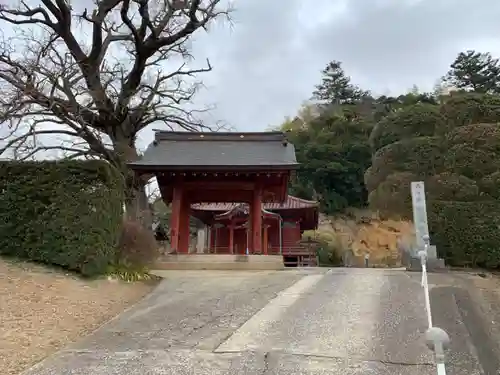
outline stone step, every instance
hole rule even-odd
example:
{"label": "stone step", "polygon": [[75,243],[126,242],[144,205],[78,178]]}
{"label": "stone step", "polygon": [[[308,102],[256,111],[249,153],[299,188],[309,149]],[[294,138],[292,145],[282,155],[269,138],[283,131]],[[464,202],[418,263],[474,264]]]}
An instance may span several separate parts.
{"label": "stone step", "polygon": [[152,268],[160,270],[280,270],[284,269],[283,256],[261,255],[243,255],[221,254],[172,254],[163,256],[158,260]]}

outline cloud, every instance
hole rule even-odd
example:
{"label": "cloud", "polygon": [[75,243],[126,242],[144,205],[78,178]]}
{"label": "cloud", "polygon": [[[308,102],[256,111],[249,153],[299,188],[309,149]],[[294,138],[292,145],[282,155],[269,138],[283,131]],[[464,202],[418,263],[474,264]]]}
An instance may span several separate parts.
{"label": "cloud", "polygon": [[[220,20],[211,26],[209,32],[198,31],[191,44],[196,65],[202,65],[207,57],[215,68],[212,72],[201,75],[206,87],[196,98],[195,104],[200,107],[214,104],[218,108],[205,118],[208,124],[221,119],[240,131],[261,131],[280,124],[286,116],[294,116],[301,104],[310,97],[315,85],[321,81],[321,71],[330,60],[340,60],[355,83],[377,94],[396,94],[407,91],[415,84],[423,90],[430,90],[440,76],[444,74],[458,52],[468,49],[487,50],[500,57],[500,24],[497,19],[500,12],[500,2],[496,0],[483,0],[474,4],[469,0],[286,0],[234,0],[233,24]],[[139,135],[138,144],[142,150],[154,137],[150,128]]]}
{"label": "cloud", "polygon": [[431,90],[438,78],[446,73],[449,65],[459,51],[467,49],[479,49],[500,56],[500,25],[496,17],[500,12],[500,3],[496,0],[484,0],[474,6],[467,0],[320,0],[313,2],[294,0],[280,1],[258,0],[236,1],[235,21],[232,28],[219,24],[207,35],[198,35],[193,45],[194,54],[199,59],[209,56],[214,66],[214,71],[203,77],[208,88],[197,97],[197,103],[216,103],[218,108],[211,116],[228,122],[239,130],[251,131],[263,130],[270,125],[278,125],[286,115],[293,116],[302,102],[310,97],[315,85],[320,81],[320,70],[332,59],[343,61],[344,68],[357,84],[378,94],[396,94],[406,91],[415,84],[422,89]]}

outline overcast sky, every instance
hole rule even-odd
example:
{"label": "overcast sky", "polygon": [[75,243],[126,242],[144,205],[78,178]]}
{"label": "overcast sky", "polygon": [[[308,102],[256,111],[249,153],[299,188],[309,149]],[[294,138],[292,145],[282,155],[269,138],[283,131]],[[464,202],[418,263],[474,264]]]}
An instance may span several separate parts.
{"label": "overcast sky", "polygon": [[197,34],[193,49],[196,59],[201,61],[208,56],[214,67],[214,71],[203,76],[207,89],[197,96],[197,102],[204,104],[216,104],[217,108],[212,115],[216,119],[222,120],[242,131],[259,131],[280,123],[285,116],[293,116],[303,101],[309,98],[314,87],[320,80],[320,72],[331,59],[340,60],[355,83],[378,94],[396,94],[407,91],[415,84],[422,89],[431,90],[439,77],[443,75],[458,52],[467,49],[489,51],[500,57],[500,0],[494,0],[287,0],[238,0],[234,2],[233,26],[218,24],[207,35]]}
{"label": "overcast sky", "polygon": [[[196,102],[197,106],[217,105],[206,122],[222,121],[239,131],[261,131],[280,124],[286,116],[294,116],[304,101],[310,98],[315,85],[321,81],[321,71],[330,60],[339,60],[354,83],[377,94],[397,94],[407,92],[414,84],[423,90],[431,90],[439,78],[445,73],[458,52],[473,48],[500,57],[500,0],[237,0],[233,0],[232,26],[222,21],[212,25],[208,33],[198,31],[194,37],[192,48],[197,63],[201,64],[209,57],[214,70],[201,76],[206,88],[197,95]],[[138,145],[143,150],[153,139],[153,131],[148,129],[139,134]]]}

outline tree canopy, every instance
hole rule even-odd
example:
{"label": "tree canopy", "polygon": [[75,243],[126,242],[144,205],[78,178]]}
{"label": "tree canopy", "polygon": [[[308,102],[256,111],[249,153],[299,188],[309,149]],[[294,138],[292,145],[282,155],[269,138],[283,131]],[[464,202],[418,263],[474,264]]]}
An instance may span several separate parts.
{"label": "tree canopy", "polygon": [[369,93],[360,89],[355,85],[351,83],[351,79],[343,70],[339,61],[331,61],[322,72],[322,82],[316,86],[316,89],[313,93],[313,98],[317,99],[325,104],[342,104],[353,103],[369,95]]}
{"label": "tree canopy", "polygon": [[464,52],[460,52],[452,64],[444,79],[445,82],[456,88],[481,93],[500,93],[500,67],[499,60],[495,58],[489,53],[483,53],[472,50]]}
{"label": "tree canopy", "polygon": [[298,116],[294,121],[284,123],[283,128],[288,129],[290,141],[295,145],[297,158],[301,165],[296,179],[291,188],[293,194],[308,199],[314,198],[319,200],[324,211],[333,213],[349,206],[363,206],[366,201],[366,191],[363,184],[363,173],[370,163],[371,155],[368,140],[371,129],[370,124],[350,119],[337,111],[326,110],[308,123]]}
{"label": "tree canopy", "polygon": [[[323,79],[314,93],[312,102],[292,120],[288,120],[282,125],[296,147],[298,159],[302,164],[290,189],[292,194],[319,200],[324,212],[332,214],[350,206],[368,206],[386,216],[412,218],[410,185],[412,181],[424,181],[426,186],[431,235],[440,253],[450,264],[500,267],[500,249],[497,224],[500,213],[498,186],[500,179],[500,121],[499,62],[488,53],[465,51],[457,55],[443,81],[448,88],[440,86],[430,93],[420,92],[415,85],[409,92],[396,96],[375,96],[353,85],[338,61],[332,61],[323,72]],[[474,228],[474,234],[465,228]]]}

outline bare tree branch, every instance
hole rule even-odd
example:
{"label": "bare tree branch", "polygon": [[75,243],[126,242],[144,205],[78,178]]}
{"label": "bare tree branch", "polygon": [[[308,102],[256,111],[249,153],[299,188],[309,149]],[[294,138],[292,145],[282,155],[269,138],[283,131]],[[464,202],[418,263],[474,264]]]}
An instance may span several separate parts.
{"label": "bare tree branch", "polygon": [[[137,157],[134,143],[138,132],[153,123],[162,122],[169,128],[193,131],[208,128],[197,117],[206,110],[189,110],[184,106],[190,103],[201,85],[195,79],[201,74],[211,71],[212,67],[208,60],[205,67],[192,68],[188,62],[192,60],[186,43],[196,30],[203,29],[216,18],[228,15],[229,10],[220,8],[220,0],[96,0],[94,8],[77,12],[67,0],[41,0],[41,6],[34,7],[22,0],[16,8],[0,5],[0,24],[14,26],[15,36],[0,41],[0,82],[4,95],[0,100],[0,141],[0,156],[9,149],[26,145],[28,140],[39,135],[51,136],[56,133],[85,142],[87,148],[92,155],[97,155],[117,165]],[[185,61],[171,71],[165,68],[177,56]],[[81,34],[81,30],[91,30],[91,37],[88,42]],[[79,21],[81,28],[74,24],[75,19]]]}
{"label": "bare tree branch", "polygon": [[[40,6],[33,6],[26,0],[20,0],[16,8],[0,3],[0,26],[11,29],[10,37],[0,39],[0,157],[12,152],[19,159],[34,158],[38,153],[59,151],[72,158],[100,158],[108,161],[122,172],[127,185],[127,205],[134,201],[147,202],[145,191],[146,177],[139,179],[127,170],[126,163],[140,157],[135,144],[138,132],[152,124],[162,123],[169,129],[192,131],[211,128],[201,122],[199,116],[209,109],[189,110],[193,98],[201,86],[196,78],[212,69],[209,62],[203,67],[195,67],[189,49],[189,40],[198,29],[205,29],[214,20],[228,15],[229,10],[221,7],[221,0],[95,0],[92,9],[79,9],[68,0],[40,0]],[[135,206],[130,208],[131,213],[142,211]],[[173,61],[182,61],[178,66]]]}

